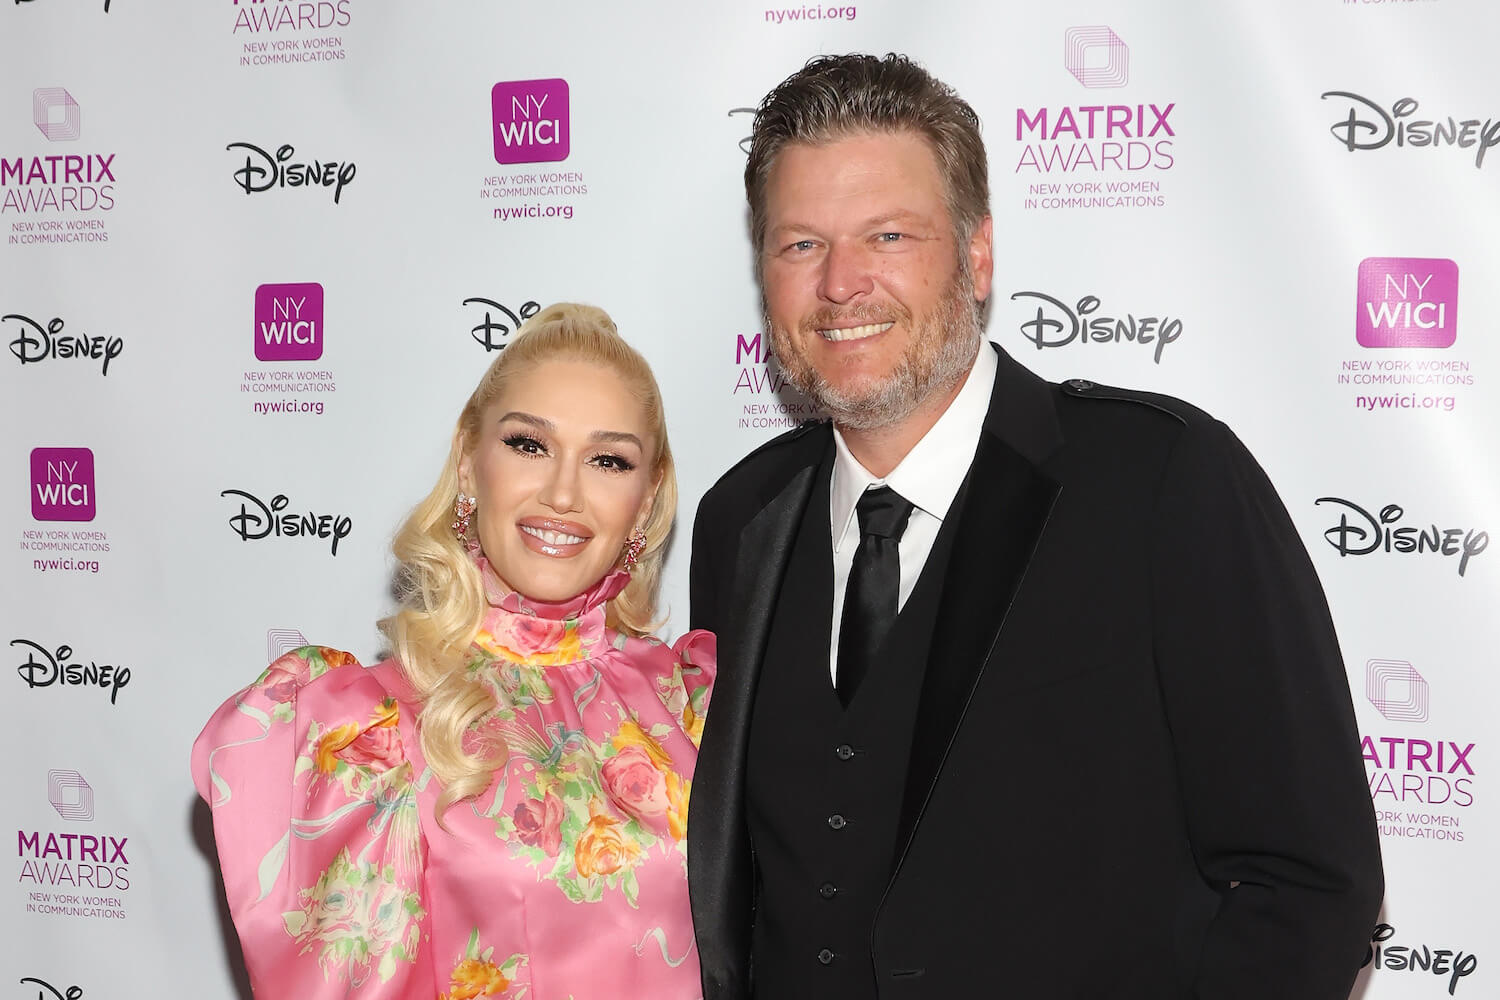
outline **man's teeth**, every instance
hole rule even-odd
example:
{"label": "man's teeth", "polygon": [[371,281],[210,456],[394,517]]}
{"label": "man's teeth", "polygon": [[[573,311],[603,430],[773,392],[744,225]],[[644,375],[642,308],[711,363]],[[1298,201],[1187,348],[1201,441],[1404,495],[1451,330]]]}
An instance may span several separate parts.
{"label": "man's teeth", "polygon": [[587,540],[586,538],[561,532],[541,529],[523,525],[520,530],[551,545],[565,545],[581,543]]}
{"label": "man's teeth", "polygon": [[864,325],[855,327],[835,329],[819,329],[819,333],[825,340],[834,341],[846,341],[862,339],[884,332],[893,326],[894,322],[885,322]]}

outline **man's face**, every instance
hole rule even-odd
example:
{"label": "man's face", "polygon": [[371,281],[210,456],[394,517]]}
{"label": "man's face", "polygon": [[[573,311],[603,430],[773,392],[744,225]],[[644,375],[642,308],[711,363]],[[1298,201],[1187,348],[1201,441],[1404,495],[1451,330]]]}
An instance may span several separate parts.
{"label": "man's face", "polygon": [[974,303],[988,296],[991,276],[990,219],[983,220],[964,250],[969,272],[964,274],[935,156],[924,137],[904,132],[863,134],[817,146],[798,144],[786,146],[774,161],[766,186],[766,236],[761,254],[763,299],[774,352],[789,380],[832,415],[842,427],[871,428],[897,424],[930,399],[951,389],[970,367],[978,342]]}

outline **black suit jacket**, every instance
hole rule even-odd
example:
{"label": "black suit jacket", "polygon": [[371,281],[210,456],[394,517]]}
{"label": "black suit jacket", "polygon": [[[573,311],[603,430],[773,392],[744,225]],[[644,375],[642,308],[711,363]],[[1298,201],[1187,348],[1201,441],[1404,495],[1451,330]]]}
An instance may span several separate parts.
{"label": "black suit jacket", "polygon": [[[1178,400],[1081,383],[1048,385],[999,351],[999,372],[978,450],[953,516],[960,519],[922,688],[910,768],[902,788],[897,852],[869,945],[881,997],[952,997],[1333,1000],[1347,996],[1369,939],[1383,891],[1377,835],[1344,671],[1321,587],[1288,516],[1259,466],[1225,426]],[[822,423],[793,430],[748,456],[703,497],[695,524],[691,580],[692,624],[719,634],[719,673],[695,777],[688,834],[690,888],[707,1000],[748,997],[754,969],[749,947],[758,887],[744,804],[747,735],[771,613],[799,519],[829,517],[805,502],[832,430]]]}

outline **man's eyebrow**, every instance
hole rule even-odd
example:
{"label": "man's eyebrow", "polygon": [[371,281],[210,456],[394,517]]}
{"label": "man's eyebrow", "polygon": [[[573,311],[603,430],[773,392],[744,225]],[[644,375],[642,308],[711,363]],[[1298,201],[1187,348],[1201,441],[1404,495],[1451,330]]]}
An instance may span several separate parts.
{"label": "man's eyebrow", "polygon": [[[860,223],[860,228],[868,230],[894,223],[913,222],[923,224],[929,224],[931,220],[916,212],[905,209],[900,209],[871,217]],[[807,222],[788,221],[779,223],[769,228],[767,232],[778,234],[789,232],[816,232],[818,228]]]}

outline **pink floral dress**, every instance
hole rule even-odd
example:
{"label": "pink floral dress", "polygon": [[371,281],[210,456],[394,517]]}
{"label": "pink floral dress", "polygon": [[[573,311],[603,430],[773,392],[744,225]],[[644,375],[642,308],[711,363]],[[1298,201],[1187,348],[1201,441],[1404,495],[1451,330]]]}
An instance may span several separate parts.
{"label": "pink floral dress", "polygon": [[694,764],[715,665],[713,636],[698,630],[672,645],[624,636],[604,626],[604,605],[627,581],[619,572],[568,603],[545,605],[496,591],[489,571],[491,605],[467,666],[497,701],[480,726],[506,740],[512,756],[485,794],[450,806],[440,828],[433,815],[440,784],[425,765],[413,727],[418,708],[396,662],[363,670],[348,653],[308,646],[282,657],[217,711],[194,744],[193,771],[198,790],[211,807],[228,900],[257,997],[274,998],[594,1000],[700,998],[701,988],[687,894],[685,821]]}

